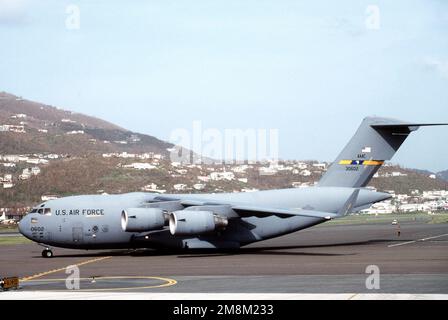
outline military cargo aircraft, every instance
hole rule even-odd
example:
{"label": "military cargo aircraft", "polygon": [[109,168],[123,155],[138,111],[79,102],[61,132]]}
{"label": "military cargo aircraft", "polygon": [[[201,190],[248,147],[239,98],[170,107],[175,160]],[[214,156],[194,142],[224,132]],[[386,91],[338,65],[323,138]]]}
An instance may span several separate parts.
{"label": "military cargo aircraft", "polygon": [[387,118],[367,117],[362,122],[355,134],[318,183],[314,187],[270,190],[246,193],[191,194],[130,193],[118,195],[89,195],[73,196],[47,201],[37,206],[19,222],[19,230],[26,237],[45,247],[41,255],[48,258],[53,256],[52,247],[80,249],[159,248],[206,249],[236,249],[248,244],[294,232],[340,217],[390,198],[388,193],[376,192],[365,188],[373,176],[386,160],[390,160],[411,132],[422,126],[443,125],[410,123]]}

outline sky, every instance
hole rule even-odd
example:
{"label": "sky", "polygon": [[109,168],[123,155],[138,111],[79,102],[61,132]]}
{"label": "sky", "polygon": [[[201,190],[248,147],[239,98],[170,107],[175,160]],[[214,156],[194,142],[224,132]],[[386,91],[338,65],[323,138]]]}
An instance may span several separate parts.
{"label": "sky", "polygon": [[[310,159],[332,161],[351,137],[364,117],[372,115],[390,117],[416,122],[448,122],[448,2],[443,0],[348,1],[228,0],[152,1],[0,0],[0,90],[26,98],[104,119],[128,129],[168,140],[176,128],[192,129],[194,121],[201,121],[202,128],[231,129],[278,129],[279,157],[286,159]],[[407,140],[391,162],[407,167],[438,171],[448,169],[448,127],[422,128]]]}

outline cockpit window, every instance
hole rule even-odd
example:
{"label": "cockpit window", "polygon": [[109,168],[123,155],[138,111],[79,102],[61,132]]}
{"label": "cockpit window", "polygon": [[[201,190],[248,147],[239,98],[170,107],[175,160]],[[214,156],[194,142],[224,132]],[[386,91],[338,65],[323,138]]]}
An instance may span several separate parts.
{"label": "cockpit window", "polygon": [[28,213],[37,213],[43,215],[51,215],[52,213],[51,208],[45,208],[39,207],[41,208],[34,208]]}
{"label": "cockpit window", "polygon": [[35,209],[31,212],[36,212],[42,215],[51,215],[51,208],[41,208],[39,209]]}

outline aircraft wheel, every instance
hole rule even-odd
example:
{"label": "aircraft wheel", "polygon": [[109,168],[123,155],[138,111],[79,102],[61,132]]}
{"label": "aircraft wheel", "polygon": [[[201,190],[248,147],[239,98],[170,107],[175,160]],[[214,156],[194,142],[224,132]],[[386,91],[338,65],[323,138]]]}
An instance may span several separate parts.
{"label": "aircraft wheel", "polygon": [[53,257],[53,253],[50,249],[46,249],[42,251],[42,257],[47,258],[51,258]]}

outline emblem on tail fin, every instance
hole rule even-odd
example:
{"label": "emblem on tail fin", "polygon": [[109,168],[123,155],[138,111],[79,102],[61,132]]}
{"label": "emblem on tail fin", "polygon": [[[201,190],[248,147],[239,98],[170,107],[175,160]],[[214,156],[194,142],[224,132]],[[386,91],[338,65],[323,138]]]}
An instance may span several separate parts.
{"label": "emblem on tail fin", "polygon": [[345,165],[358,165],[371,166],[375,166],[380,165],[380,166],[385,162],[381,160],[342,160],[338,162],[340,163],[338,164]]}
{"label": "emblem on tail fin", "polygon": [[366,147],[362,149],[361,152],[364,153],[371,153],[372,151],[371,147]]}

